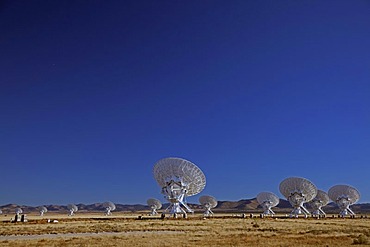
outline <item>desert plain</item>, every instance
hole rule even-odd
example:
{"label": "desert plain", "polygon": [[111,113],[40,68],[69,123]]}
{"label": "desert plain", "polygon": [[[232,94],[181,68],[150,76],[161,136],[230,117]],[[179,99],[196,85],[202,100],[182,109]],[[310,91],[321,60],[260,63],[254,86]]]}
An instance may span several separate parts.
{"label": "desert plain", "polygon": [[314,218],[288,218],[283,215],[279,215],[274,218],[263,218],[238,215],[234,214],[217,214],[212,217],[204,218],[202,214],[189,215],[188,218],[165,218],[149,216],[145,213],[117,213],[111,216],[104,216],[100,213],[81,213],[71,217],[64,214],[48,214],[42,217],[35,215],[28,215],[28,222],[11,223],[8,216],[0,215],[0,246],[131,246],[256,246],[365,246],[370,244],[370,218],[357,216],[356,218],[340,218],[330,215],[325,218],[318,219]]}

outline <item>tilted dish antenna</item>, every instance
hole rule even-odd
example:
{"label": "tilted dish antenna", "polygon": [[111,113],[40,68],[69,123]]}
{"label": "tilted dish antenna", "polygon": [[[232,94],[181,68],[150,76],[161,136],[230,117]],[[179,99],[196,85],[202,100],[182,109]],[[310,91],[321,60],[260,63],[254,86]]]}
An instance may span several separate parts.
{"label": "tilted dish antenna", "polygon": [[205,196],[201,196],[199,199],[200,204],[205,208],[204,215],[205,217],[212,216],[213,216],[214,213],[212,212],[211,208],[215,208],[216,207],[218,203],[215,197],[207,195],[203,195]]}
{"label": "tilted dish antenna", "polygon": [[111,211],[114,211],[116,208],[115,204],[112,202],[108,201],[108,202],[103,203],[103,207],[105,208],[105,215],[108,216],[112,214]]}
{"label": "tilted dish antenna", "polygon": [[317,217],[324,216],[327,214],[322,210],[322,207],[326,206],[329,203],[330,199],[327,193],[321,190],[317,190],[317,194],[313,200],[307,203],[313,210],[312,215],[313,216]]}
{"label": "tilted dish antenna", "polygon": [[266,216],[275,214],[273,210],[270,208],[277,206],[279,203],[279,197],[274,194],[275,193],[269,192],[262,192],[258,194],[256,198],[260,206],[262,206],[263,210],[264,210],[263,215],[267,215]]}
{"label": "tilted dish antenna", "polygon": [[15,214],[18,215],[23,213],[23,210],[20,208],[16,208],[15,210]]}
{"label": "tilted dish antenna", "polygon": [[355,188],[351,186],[347,185],[336,185],[332,187],[328,190],[328,195],[331,200],[337,204],[341,211],[340,210],[340,215],[343,217],[349,214],[352,216],[356,215],[355,214],[349,207],[349,206],[354,204],[360,199],[360,195],[359,191]]}
{"label": "tilted dish antenna", "polygon": [[186,197],[198,194],[204,189],[206,183],[206,179],[204,174],[196,165],[191,162],[181,158],[170,157],[159,160],[154,166],[153,171],[154,176],[157,182],[162,189],[162,194],[164,194],[166,199],[170,202],[170,206],[164,210],[163,214],[172,214],[176,217],[178,213],[184,214],[186,218],[186,211],[181,207],[184,207],[187,211],[192,213],[194,212],[185,202]]}
{"label": "tilted dish antenna", "polygon": [[147,200],[147,203],[150,208],[151,208],[151,213],[149,214],[153,216],[158,214],[157,210],[158,210],[162,208],[162,203],[157,199],[151,198]]}
{"label": "tilted dish antenna", "polygon": [[44,206],[40,206],[39,208],[40,216],[43,216],[45,212],[46,213],[48,211],[46,207]]}
{"label": "tilted dish antenna", "polygon": [[290,215],[292,217],[296,217],[303,212],[306,217],[310,214],[308,210],[302,204],[309,202],[316,196],[317,192],[317,188],[312,182],[307,179],[299,177],[289,177],[281,182],[279,187],[280,191],[284,196],[290,203],[294,208]]}
{"label": "tilted dish antenna", "polygon": [[78,207],[74,204],[68,204],[67,207],[69,211],[69,216],[73,216],[74,214],[74,213],[78,211]]}

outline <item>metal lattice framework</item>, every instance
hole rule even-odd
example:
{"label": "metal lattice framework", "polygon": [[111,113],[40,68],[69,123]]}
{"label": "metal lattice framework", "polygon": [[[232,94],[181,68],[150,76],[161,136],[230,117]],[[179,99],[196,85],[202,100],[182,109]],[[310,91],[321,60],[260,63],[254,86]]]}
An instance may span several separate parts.
{"label": "metal lattice framework", "polygon": [[162,189],[162,194],[164,194],[166,199],[170,202],[170,206],[163,212],[171,214],[175,216],[179,213],[186,215],[186,211],[180,206],[182,206],[189,212],[193,213],[193,210],[189,208],[185,201],[186,197],[198,194],[204,189],[206,183],[206,179],[204,174],[196,165],[191,162],[181,158],[170,157],[159,160],[154,166],[153,171],[154,176],[157,182]]}
{"label": "metal lattice framework", "polygon": [[324,211],[323,212],[322,207],[326,206],[329,203],[330,199],[327,193],[321,190],[317,190],[317,194],[315,198],[312,201],[308,202],[308,205],[313,209],[312,216],[318,216],[318,217],[326,215]]}
{"label": "metal lattice framework", "polygon": [[149,214],[153,216],[158,214],[157,210],[161,209],[162,208],[162,204],[159,200],[154,198],[151,198],[147,200],[147,203],[150,208],[151,208],[151,213]]}
{"label": "metal lattice framework", "polygon": [[328,195],[331,200],[337,204],[341,211],[340,210],[340,215],[343,217],[349,214],[352,216],[356,215],[355,214],[349,207],[349,206],[354,204],[360,199],[360,195],[359,191],[355,188],[351,186],[347,185],[336,185],[332,187],[328,190]]}
{"label": "metal lattice framework", "polygon": [[302,204],[309,202],[316,196],[317,192],[317,188],[312,182],[307,179],[299,177],[289,177],[281,182],[279,187],[280,191],[284,196],[290,203],[294,208],[290,216],[292,217],[296,217],[303,212],[306,217],[310,214],[308,210]]}
{"label": "metal lattice framework", "polygon": [[111,211],[114,211],[116,208],[115,204],[112,202],[108,201],[104,203],[103,202],[103,206],[105,209],[105,215],[108,216],[112,214]]}
{"label": "metal lattice framework", "polygon": [[274,194],[275,193],[269,192],[262,192],[258,194],[256,198],[258,203],[262,206],[263,210],[264,210],[263,215],[273,215],[275,214],[271,208],[277,206],[279,203],[279,197]]}
{"label": "metal lattice framework", "polygon": [[79,211],[78,210],[78,207],[76,205],[72,204],[68,204],[67,207],[69,211],[69,216],[73,216],[75,212]]}
{"label": "metal lattice framework", "polygon": [[44,206],[40,206],[39,208],[40,216],[43,216],[45,212],[46,213],[48,211],[46,207]]}
{"label": "metal lattice framework", "polygon": [[205,217],[212,216],[214,214],[211,209],[211,208],[215,208],[217,205],[217,201],[215,197],[208,195],[204,195],[199,198],[200,205],[201,204],[205,209],[204,215]]}

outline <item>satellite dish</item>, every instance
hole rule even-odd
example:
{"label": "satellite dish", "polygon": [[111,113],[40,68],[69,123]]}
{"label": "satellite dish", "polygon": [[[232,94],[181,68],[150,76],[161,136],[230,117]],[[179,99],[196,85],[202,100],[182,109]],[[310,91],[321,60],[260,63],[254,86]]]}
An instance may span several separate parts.
{"label": "satellite dish", "polygon": [[45,212],[46,213],[48,211],[46,207],[44,206],[40,206],[42,207],[39,207],[40,216],[43,216]]}
{"label": "satellite dish", "polygon": [[324,211],[323,212],[322,207],[326,206],[329,203],[330,199],[327,193],[321,190],[317,190],[317,194],[315,198],[312,201],[308,202],[308,204],[313,210],[312,215],[317,217],[324,216],[326,215]]}
{"label": "satellite dish", "polygon": [[2,214],[2,210],[0,208],[0,214]]}
{"label": "satellite dish", "polygon": [[258,194],[256,198],[259,205],[261,205],[264,211],[263,214],[264,215],[268,216],[269,215],[273,215],[275,214],[271,208],[277,206],[279,203],[279,197],[274,194],[275,193],[267,192],[262,192]]}
{"label": "satellite dish", "polygon": [[332,187],[328,190],[328,195],[331,200],[337,204],[341,211],[340,214],[343,217],[349,214],[352,216],[356,215],[355,214],[349,207],[349,206],[354,204],[360,199],[360,195],[359,191],[355,188],[348,185],[336,185]]}
{"label": "satellite dish", "polygon": [[112,202],[108,201],[108,202],[103,203],[103,207],[105,208],[105,215],[108,216],[112,214],[111,211],[114,211],[116,208],[115,204]]}
{"label": "satellite dish", "polygon": [[172,214],[176,217],[178,213],[184,214],[186,218],[186,211],[180,206],[183,206],[187,211],[192,213],[194,212],[185,202],[186,197],[198,194],[204,189],[206,182],[205,174],[193,163],[184,159],[171,157],[159,160],[154,166],[153,173],[157,182],[162,189],[162,194],[164,194],[166,199],[170,202],[170,206],[163,212],[166,213]]}
{"label": "satellite dish", "polygon": [[20,208],[16,208],[15,210],[15,214],[18,215],[23,213],[23,210]]}
{"label": "satellite dish", "polygon": [[158,214],[157,211],[158,210],[162,208],[162,203],[157,199],[151,198],[147,200],[147,203],[150,208],[151,208],[151,213],[149,214],[153,216]]}
{"label": "satellite dish", "polygon": [[72,204],[68,204],[67,207],[69,211],[69,215],[67,216],[73,216],[75,212],[79,211],[78,210],[78,207],[76,205]]}
{"label": "satellite dish", "polygon": [[309,202],[316,196],[317,192],[317,188],[312,182],[307,179],[298,177],[289,177],[281,182],[279,187],[280,191],[284,196],[290,203],[294,208],[290,215],[292,217],[296,217],[303,212],[306,218],[310,214],[308,210],[302,204]]}
{"label": "satellite dish", "polygon": [[213,197],[208,195],[203,195],[205,196],[201,196],[199,199],[200,204],[205,208],[204,216],[206,217],[211,216],[213,215],[213,211],[212,213],[211,208],[215,208],[217,205],[218,204],[216,198]]}

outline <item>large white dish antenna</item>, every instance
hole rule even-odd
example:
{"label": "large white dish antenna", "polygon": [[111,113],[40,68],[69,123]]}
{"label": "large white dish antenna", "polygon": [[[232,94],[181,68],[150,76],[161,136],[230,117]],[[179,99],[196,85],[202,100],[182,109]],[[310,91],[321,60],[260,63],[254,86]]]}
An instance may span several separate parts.
{"label": "large white dish antenna", "polygon": [[15,214],[18,215],[23,213],[23,210],[20,208],[16,208],[15,210]]}
{"label": "large white dish antenna", "polygon": [[46,213],[48,211],[46,207],[44,206],[40,206],[39,208],[40,216],[43,216],[45,212]]}
{"label": "large white dish antenna", "polygon": [[317,194],[313,200],[307,203],[313,210],[312,215],[317,217],[324,216],[326,215],[324,211],[323,212],[322,207],[326,206],[329,203],[330,199],[327,193],[321,190],[317,190]]}
{"label": "large white dish antenna", "polygon": [[337,204],[341,211],[340,214],[343,217],[349,214],[354,217],[355,213],[349,208],[349,206],[354,204],[360,199],[360,195],[359,191],[355,188],[351,186],[347,185],[335,185],[329,189],[328,194],[330,199]]}
{"label": "large white dish antenna", "polygon": [[151,198],[147,200],[147,203],[150,208],[151,208],[151,213],[149,214],[153,216],[158,214],[157,210],[161,209],[162,208],[162,204],[159,200],[154,198]]}
{"label": "large white dish antenna", "polygon": [[69,211],[69,216],[73,216],[75,212],[79,211],[78,210],[78,207],[76,205],[72,204],[68,204],[67,207]]}
{"label": "large white dish antenna", "polygon": [[312,182],[307,179],[299,177],[289,177],[281,182],[279,187],[280,191],[295,209],[291,213],[291,217],[296,217],[303,212],[307,218],[309,212],[302,204],[309,202],[316,196],[317,192],[317,188]]}
{"label": "large white dish antenna", "polygon": [[215,197],[208,195],[204,195],[199,198],[200,205],[201,204],[205,209],[204,216],[207,217],[213,215],[211,208],[215,208],[216,207],[218,203]]}
{"label": "large white dish antenna", "polygon": [[205,188],[206,182],[206,178],[201,169],[191,162],[181,158],[175,158],[172,157],[159,160],[155,165],[153,170],[154,176],[157,182],[162,188],[167,186],[168,182],[172,180],[176,182],[181,180],[181,181],[186,187],[186,196],[190,196],[195,195],[201,192]]}
{"label": "large white dish antenna", "polygon": [[204,174],[196,165],[191,162],[181,158],[170,157],[159,160],[154,166],[153,171],[154,176],[157,182],[162,189],[162,194],[164,194],[166,199],[170,202],[170,206],[163,212],[175,215],[179,213],[186,215],[186,211],[180,206],[182,206],[189,212],[193,212],[185,202],[185,198],[200,193],[204,188],[206,183],[206,179]]}
{"label": "large white dish antenna", "polygon": [[271,208],[277,206],[279,203],[279,197],[274,194],[275,193],[269,192],[262,192],[258,194],[256,198],[258,203],[262,206],[263,210],[264,210],[263,215],[273,215],[275,214]]}
{"label": "large white dish antenna", "polygon": [[114,211],[116,208],[115,204],[112,202],[108,201],[108,202],[103,203],[103,207],[105,208],[105,215],[108,216],[112,214],[111,211]]}

